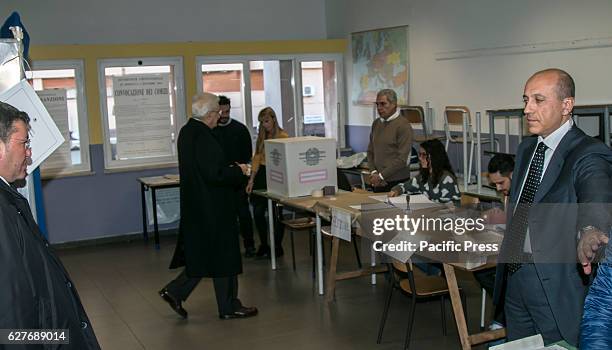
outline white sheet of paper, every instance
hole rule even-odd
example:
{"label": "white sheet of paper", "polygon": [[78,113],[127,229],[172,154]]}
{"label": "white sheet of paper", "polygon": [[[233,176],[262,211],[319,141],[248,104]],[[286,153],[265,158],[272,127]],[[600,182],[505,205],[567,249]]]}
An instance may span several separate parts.
{"label": "white sheet of paper", "polygon": [[34,90],[26,80],[23,80],[0,95],[0,100],[13,106],[18,109],[27,113],[30,118],[30,133],[32,152],[32,163],[28,168],[28,174],[34,170],[58,148],[65,140],[47,110]]}
{"label": "white sheet of paper", "polygon": [[[406,194],[394,197],[389,197],[385,194],[386,195],[380,195],[368,196],[371,198],[378,201],[387,203],[390,202],[394,206],[401,209],[407,209],[406,198]],[[410,205],[416,204],[419,209],[439,206],[442,204],[435,203],[422,194],[416,195],[410,195]]]}
{"label": "white sheet of paper", "polygon": [[351,241],[351,214],[343,210],[335,208],[332,208],[332,214],[331,231],[332,235],[339,238],[349,242]]}
{"label": "white sheet of paper", "polygon": [[544,349],[544,344],[542,336],[540,334],[516,340],[502,344],[494,346],[489,348],[491,350],[539,350]]}
{"label": "white sheet of paper", "polygon": [[[68,114],[67,95],[66,89],[48,89],[36,92],[45,107],[53,119],[60,132],[65,138],[69,139],[70,136]],[[71,157],[70,144],[69,142],[65,142],[57,149],[51,155],[41,166],[42,169],[64,169],[72,165]]]}
{"label": "white sheet of paper", "polygon": [[114,114],[116,122],[117,138],[117,155],[119,159],[166,156],[172,156],[171,117],[171,110],[169,92],[169,74],[143,74],[113,77]]}

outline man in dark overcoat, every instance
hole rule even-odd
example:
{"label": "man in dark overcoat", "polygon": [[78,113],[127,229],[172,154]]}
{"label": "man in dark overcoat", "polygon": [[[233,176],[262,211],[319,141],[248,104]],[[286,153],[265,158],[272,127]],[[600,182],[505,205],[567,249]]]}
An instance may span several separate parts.
{"label": "man in dark overcoat", "polygon": [[212,277],[220,319],[248,317],[258,314],[255,307],[244,307],[238,298],[238,284],[237,275],[242,273],[242,269],[235,197],[235,187],[243,185],[247,168],[245,164],[228,165],[223,150],[211,132],[217,125],[220,109],[217,96],[209,93],[202,93],[194,97],[192,105],[192,117],[180,131],[178,141],[178,149],[180,184],[180,203],[181,215],[177,245],[169,268],[185,267],[178,277],[169,283],[158,293],[182,318],[187,318],[187,313],[182,304],[197,285],[202,277]]}
{"label": "man in dark overcoat", "polygon": [[[25,179],[32,152],[30,147],[28,115],[5,103],[0,102],[0,329],[28,330],[26,329],[69,330],[64,336],[68,344],[44,346],[48,348],[77,349],[101,349],[75,287],[63,265],[41,232],[32,215],[28,202],[13,186],[14,182]],[[14,345],[14,349],[23,349],[42,348],[44,345]],[[60,333],[55,333],[52,337],[60,339]],[[27,334],[34,338],[36,334]]]}

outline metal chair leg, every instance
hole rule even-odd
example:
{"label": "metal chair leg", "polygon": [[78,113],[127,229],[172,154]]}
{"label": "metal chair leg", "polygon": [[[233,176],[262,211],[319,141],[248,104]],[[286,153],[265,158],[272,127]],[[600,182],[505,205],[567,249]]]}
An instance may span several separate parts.
{"label": "metal chair leg", "polygon": [[356,239],[356,235],[352,239],[356,256],[356,258],[359,270],[360,269],[362,269],[362,265],[358,248]]}
{"label": "metal chair leg", "polygon": [[461,289],[459,291],[462,302],[463,310],[466,321],[467,323],[468,318],[466,296],[465,292]]}
{"label": "metal chair leg", "polygon": [[441,303],[441,311],[442,325],[443,335],[445,336],[447,335],[447,331],[446,312],[445,301],[445,297],[443,294],[440,299]]}
{"label": "metal chair leg", "polygon": [[[389,284],[389,288],[387,296],[383,310],[383,313],[381,318],[377,340],[377,344],[380,344],[382,340],[382,337],[391,302],[393,291],[395,287],[395,282],[394,277],[391,277]],[[388,263],[388,267],[391,274],[393,274],[392,265]]]}
{"label": "metal chair leg", "polygon": [[409,320],[405,338],[404,349],[408,350],[410,347],[411,333],[414,321],[415,310],[416,306],[416,294],[412,293],[412,297]]}

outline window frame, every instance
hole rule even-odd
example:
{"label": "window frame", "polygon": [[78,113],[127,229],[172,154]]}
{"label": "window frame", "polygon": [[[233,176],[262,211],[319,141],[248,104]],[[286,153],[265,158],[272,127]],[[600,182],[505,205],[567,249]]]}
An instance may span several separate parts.
{"label": "window frame", "polygon": [[[66,60],[33,60],[29,71],[44,70],[59,70],[72,69],[75,71],[75,75],[77,106],[80,150],[81,152],[81,164],[72,165],[67,169],[46,169],[40,168],[42,179],[50,179],[58,177],[92,175],[90,148],[89,125],[89,120],[87,102],[87,96],[85,92],[84,63],[83,59],[70,59]],[[70,142],[69,138],[66,142]]]}
{"label": "window frame", "polygon": [[[140,57],[99,59],[97,63],[98,67],[98,87],[99,93],[103,140],[104,158],[104,171],[108,173],[117,172],[150,169],[174,167],[178,166],[178,153],[176,148],[180,129],[187,121],[185,110],[184,68],[182,56],[170,56],[166,57]],[[175,93],[175,116],[174,121],[175,125],[175,137],[173,141],[174,148],[174,155],[170,156],[140,158],[138,159],[116,160],[112,159],[112,149],[110,141],[109,116],[108,111],[106,77],[105,68],[124,67],[166,66],[174,66],[173,70]]]}
{"label": "window frame", "polygon": [[347,109],[346,100],[346,93],[344,81],[344,59],[342,53],[308,53],[310,54],[246,55],[202,55],[196,56],[195,63],[195,75],[198,93],[202,93],[202,72],[201,68],[203,64],[223,64],[232,63],[237,64],[241,63],[243,67],[244,84],[241,91],[244,97],[245,123],[249,130],[254,130],[252,111],[251,85],[250,74],[245,73],[250,72],[249,61],[292,60],[294,112],[296,117],[294,118],[295,128],[298,132],[299,136],[303,135],[304,108],[303,107],[303,88],[301,78],[301,63],[312,61],[334,61],[336,65],[336,87],[338,95],[338,101],[340,104],[338,119],[337,144],[340,147],[345,147],[345,139],[346,113]]}

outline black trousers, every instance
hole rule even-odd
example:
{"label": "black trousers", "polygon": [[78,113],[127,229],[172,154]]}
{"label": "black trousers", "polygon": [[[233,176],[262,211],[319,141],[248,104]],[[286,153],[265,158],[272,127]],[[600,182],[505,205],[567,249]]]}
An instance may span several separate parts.
{"label": "black trousers", "polygon": [[[238,284],[237,275],[234,276],[213,278],[213,282],[219,315],[223,315],[232,313],[242,307],[241,301],[237,298],[238,292]],[[176,299],[184,302],[202,279],[199,277],[188,277],[185,270],[183,270],[175,279],[168,283],[165,287],[170,295]]]}
{"label": "black trousers", "polygon": [[[266,219],[265,214],[268,208],[268,203],[266,198],[252,194],[250,197],[253,208],[253,217],[260,241],[261,246],[268,246],[268,223]],[[281,247],[284,234],[284,228],[281,222],[278,205],[274,204],[273,207],[273,213],[267,213],[272,216],[274,221],[275,241],[275,246],[279,248]],[[254,181],[253,189],[267,189],[266,174],[266,170],[265,166],[261,166],[256,175]]]}
{"label": "black trousers", "polygon": [[247,194],[244,187],[241,187],[237,192],[237,201],[238,217],[240,229],[240,233],[243,239],[244,248],[254,248],[255,244],[253,234],[253,221],[251,216],[250,207]]}

